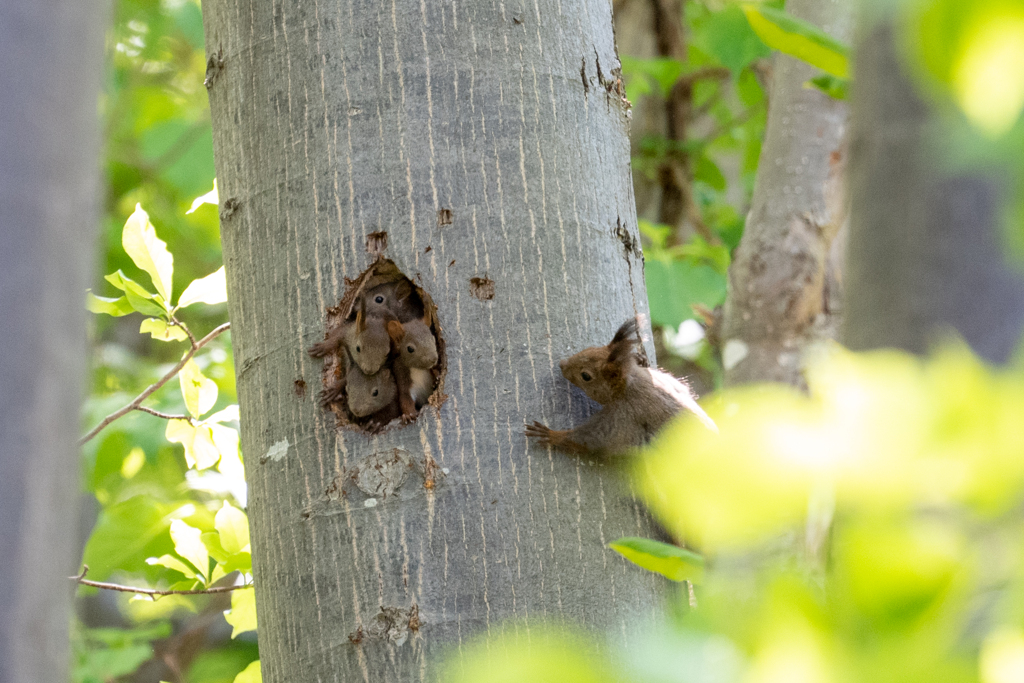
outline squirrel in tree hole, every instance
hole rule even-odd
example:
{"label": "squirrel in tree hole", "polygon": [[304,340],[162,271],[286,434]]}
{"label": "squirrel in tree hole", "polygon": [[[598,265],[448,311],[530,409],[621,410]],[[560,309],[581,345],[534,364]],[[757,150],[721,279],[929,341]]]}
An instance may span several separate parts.
{"label": "squirrel in tree hole", "polygon": [[434,373],[430,370],[438,364],[437,342],[426,320],[414,319],[406,322],[392,320],[387,323],[387,329],[392,341],[395,360],[392,367],[398,387],[398,397],[403,416],[415,415],[418,409],[424,405],[434,389]]}
{"label": "squirrel in tree hole", "polygon": [[717,432],[717,426],[697,403],[687,386],[671,375],[660,370],[641,366],[634,349],[638,341],[637,320],[632,318],[622,325],[607,346],[588,348],[559,362],[563,376],[584,391],[589,397],[602,405],[602,409],[583,424],[571,430],[557,431],[537,422],[526,426],[526,435],[538,439],[539,443],[578,455],[609,455],[621,453],[649,442],[667,421],[684,409],[692,411],[708,429]]}

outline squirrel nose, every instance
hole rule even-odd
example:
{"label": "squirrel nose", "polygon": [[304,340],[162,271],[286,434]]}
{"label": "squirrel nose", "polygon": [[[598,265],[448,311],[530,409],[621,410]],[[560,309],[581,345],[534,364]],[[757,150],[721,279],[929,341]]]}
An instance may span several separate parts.
{"label": "squirrel nose", "polygon": [[563,359],[559,361],[559,365],[560,369],[564,371],[567,359]]}

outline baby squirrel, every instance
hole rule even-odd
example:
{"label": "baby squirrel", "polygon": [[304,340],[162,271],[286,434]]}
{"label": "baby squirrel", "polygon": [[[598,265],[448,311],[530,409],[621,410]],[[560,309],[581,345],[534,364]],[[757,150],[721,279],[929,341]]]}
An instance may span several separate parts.
{"label": "baby squirrel", "polygon": [[582,389],[589,397],[602,405],[602,409],[583,424],[571,430],[561,431],[553,430],[537,422],[526,426],[526,435],[538,439],[542,445],[548,445],[575,454],[606,455],[619,454],[649,442],[665,423],[685,408],[694,413],[708,429],[717,432],[717,426],[697,403],[687,387],[674,377],[660,370],[641,366],[634,351],[637,340],[637,320],[631,319],[622,325],[607,346],[587,348],[559,363],[564,377]]}
{"label": "baby squirrel", "polygon": [[434,376],[431,371],[438,363],[437,341],[430,329],[429,324],[424,319],[413,319],[406,322],[392,320],[387,323],[387,329],[392,341],[395,361],[392,367],[398,387],[398,397],[403,417],[414,415],[424,405],[434,389]]}
{"label": "baby squirrel", "polygon": [[346,378],[348,401],[348,406],[353,415],[360,417],[366,417],[383,409],[395,400],[396,394],[396,383],[391,371],[387,368],[382,368],[372,375],[366,375],[358,366],[354,365],[349,368]]}

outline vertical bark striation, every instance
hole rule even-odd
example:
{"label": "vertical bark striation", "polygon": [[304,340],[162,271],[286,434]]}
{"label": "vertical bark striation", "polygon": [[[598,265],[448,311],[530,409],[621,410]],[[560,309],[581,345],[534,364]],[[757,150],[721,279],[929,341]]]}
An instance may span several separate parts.
{"label": "vertical bark striation", "polygon": [[[410,0],[333,2],[209,0],[203,4],[208,54],[222,56],[210,82],[216,162],[222,202],[222,226],[247,471],[264,678],[269,682],[330,680],[405,681],[434,679],[436,656],[507,619],[573,622],[626,635],[632,622],[655,605],[657,582],[604,548],[619,535],[648,534],[647,521],[613,471],[528,446],[522,427],[528,418],[568,427],[590,414],[593,407],[558,374],[556,361],[586,346],[606,343],[625,318],[647,311],[630,176],[626,105],[621,96],[609,5],[605,0],[445,3]],[[292,390],[298,378],[319,389],[321,364],[304,351],[323,336],[325,309],[339,302],[345,283],[369,265],[364,236],[386,230],[387,256],[429,293],[437,307],[448,358],[442,408],[427,408],[415,423],[374,436],[335,430],[334,416]],[[475,297],[470,288],[474,277],[493,281],[494,298]]]}
{"label": "vertical bark striation", "polygon": [[[803,349],[829,324],[822,316],[826,299],[825,280],[830,248],[841,219],[829,210],[826,186],[834,153],[842,154],[840,147],[846,120],[846,105],[802,85],[818,71],[786,55],[775,55],[768,119],[755,190],[743,237],[730,268],[729,292],[724,312],[722,352],[728,385],[770,380],[802,385]],[[818,26],[842,41],[850,36],[852,10],[844,0],[794,0],[787,4],[787,11]]]}

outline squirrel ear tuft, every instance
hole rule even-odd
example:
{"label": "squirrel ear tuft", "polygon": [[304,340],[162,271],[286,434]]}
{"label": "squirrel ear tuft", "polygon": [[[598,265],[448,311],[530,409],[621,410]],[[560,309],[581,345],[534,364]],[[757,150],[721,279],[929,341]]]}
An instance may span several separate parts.
{"label": "squirrel ear tuft", "polygon": [[360,306],[357,311],[356,315],[355,324],[357,333],[361,333],[366,330],[366,326],[365,311],[363,306]]}

